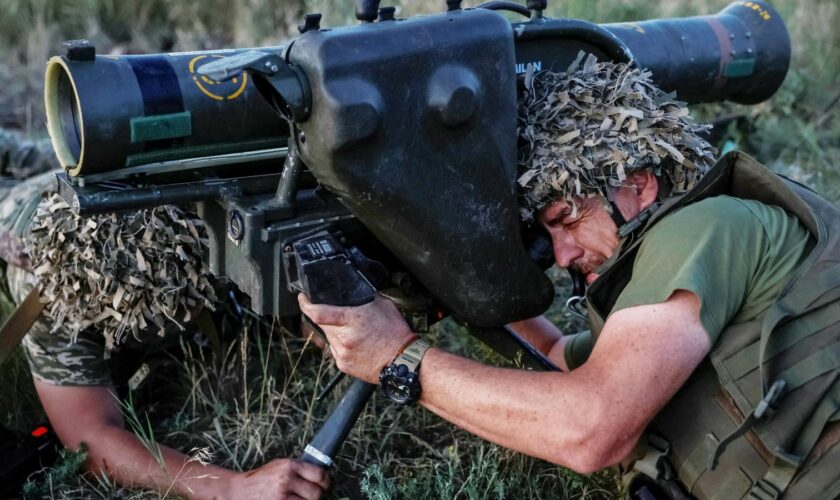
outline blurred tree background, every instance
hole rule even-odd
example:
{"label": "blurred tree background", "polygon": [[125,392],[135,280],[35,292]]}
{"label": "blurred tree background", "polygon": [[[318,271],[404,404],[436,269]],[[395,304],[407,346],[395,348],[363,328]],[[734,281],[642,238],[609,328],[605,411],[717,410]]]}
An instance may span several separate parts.
{"label": "blurred tree background", "polygon": [[[60,43],[65,39],[86,38],[94,42],[100,53],[124,54],[270,45],[275,45],[295,34],[297,24],[305,12],[323,12],[325,26],[341,26],[353,19],[353,1],[347,0],[0,0],[0,126],[19,129],[32,136],[44,135],[42,87],[44,61],[61,50]],[[747,108],[728,105],[706,106],[699,112],[702,117],[737,114],[748,117],[747,126],[730,132],[740,146],[774,168],[792,169],[791,173],[815,184],[834,200],[840,198],[840,184],[835,170],[840,158],[840,120],[835,116],[840,95],[838,76],[840,69],[840,0],[781,0],[773,3],[786,21],[793,41],[793,59],[786,82],[773,98],[764,103]],[[612,22],[715,13],[730,3],[726,0],[665,0],[655,3],[642,0],[549,0],[548,16],[569,17],[601,22]],[[394,0],[401,17],[442,10],[443,0]],[[464,6],[480,3],[466,0]]]}
{"label": "blurred tree background", "polygon": [[[325,26],[342,26],[354,19],[352,0],[0,0],[0,125],[36,139],[46,136],[42,94],[44,61],[60,52],[62,40],[84,38],[94,41],[99,54],[151,53],[279,44],[295,34],[297,24],[306,12],[323,12]],[[313,397],[333,371],[320,352],[255,320],[223,359],[205,360],[204,353],[186,350],[170,383],[158,386],[149,406],[131,404],[126,410],[150,414],[154,438],[184,450],[199,446],[214,453],[216,463],[244,470],[276,457],[297,455],[329,406]],[[371,403],[341,456],[331,496],[357,498],[608,498],[617,496],[621,487],[609,473],[585,477],[486,443],[455,428],[420,408],[398,410],[381,400]],[[787,23],[793,46],[792,64],[783,87],[770,100],[751,107],[723,103],[698,106],[692,111],[702,120],[741,116],[720,141],[731,141],[773,169],[811,185],[836,202],[840,200],[840,29],[840,0],[780,0],[773,3]],[[716,13],[730,2],[722,0],[549,0],[548,16],[586,19],[595,22],[615,22]],[[34,497],[69,498],[157,498],[157,493],[121,489],[104,478],[75,476],[77,461],[71,456],[30,484],[29,494]],[[0,424],[23,427],[41,418],[22,355],[0,369]],[[446,322],[432,334],[437,342],[472,357],[493,362],[500,361],[453,325]],[[383,3],[398,6],[398,18],[443,10],[444,0],[397,0]],[[577,326],[556,306],[551,317],[571,330]],[[0,296],[0,321],[11,307]]]}

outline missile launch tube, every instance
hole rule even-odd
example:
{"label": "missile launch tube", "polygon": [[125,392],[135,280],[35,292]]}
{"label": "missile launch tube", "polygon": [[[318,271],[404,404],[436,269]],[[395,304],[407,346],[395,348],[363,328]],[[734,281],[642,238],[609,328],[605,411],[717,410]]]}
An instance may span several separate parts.
{"label": "missile launch tube", "polygon": [[790,38],[784,22],[779,14],[770,4],[756,0],[734,2],[715,15],[601,25],[624,42],[640,67],[650,70],[658,85],[667,90],[676,90],[679,99],[690,102],[710,102],[728,100],[742,104],[754,104],[770,98],[782,84],[789,66],[791,54]]}
{"label": "missile launch tube", "polygon": [[[168,54],[120,56],[99,56],[71,51],[47,62],[45,93],[48,129],[60,161],[71,176],[85,176],[165,162],[266,150],[285,146],[289,129],[258,91],[253,75],[246,73],[231,81],[217,82],[197,72],[202,65],[249,49]],[[770,97],[783,82],[790,60],[790,40],[783,20],[771,5],[758,1],[736,1],[716,15],[599,25],[572,19],[548,19],[514,24],[518,73],[530,62],[539,63],[538,70],[564,71],[581,48],[604,58],[635,61],[640,67],[651,70],[655,82],[667,91],[676,91],[678,98],[689,102],[709,102],[727,100],[746,104],[759,102]],[[283,47],[267,47],[258,50],[278,53]]]}
{"label": "missile launch tube", "polygon": [[524,73],[528,64],[533,64],[536,70],[565,71],[580,50],[594,54],[599,58],[625,62],[632,60],[640,67],[651,71],[653,81],[663,90],[676,92],[678,99],[689,103],[731,101],[742,104],[754,104],[770,98],[784,82],[791,58],[791,43],[785,24],[778,12],[771,5],[758,0],[746,2],[738,0],[714,15],[710,15],[597,25],[586,21],[571,19],[543,19],[538,22],[515,23],[517,62],[517,73]]}
{"label": "missile launch tube", "polygon": [[[198,74],[198,68],[210,61],[240,52],[235,50],[164,54],[118,56],[94,55],[91,47],[87,54],[80,55],[71,51],[67,55],[50,58],[46,68],[45,93],[48,129],[60,163],[71,176],[87,175],[167,161],[278,148],[285,145],[288,129],[258,93],[248,74],[228,82],[216,82]],[[283,47],[268,47],[260,50],[278,52]]]}

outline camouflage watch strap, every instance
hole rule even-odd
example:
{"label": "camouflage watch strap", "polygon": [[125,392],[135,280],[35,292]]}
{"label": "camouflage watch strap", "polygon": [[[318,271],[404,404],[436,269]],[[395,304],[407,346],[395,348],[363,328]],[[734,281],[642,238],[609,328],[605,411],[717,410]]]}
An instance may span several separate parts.
{"label": "camouflage watch strap", "polygon": [[419,366],[425,353],[432,346],[420,337],[409,344],[394,361],[394,365],[404,365],[408,368],[409,372],[415,372]]}

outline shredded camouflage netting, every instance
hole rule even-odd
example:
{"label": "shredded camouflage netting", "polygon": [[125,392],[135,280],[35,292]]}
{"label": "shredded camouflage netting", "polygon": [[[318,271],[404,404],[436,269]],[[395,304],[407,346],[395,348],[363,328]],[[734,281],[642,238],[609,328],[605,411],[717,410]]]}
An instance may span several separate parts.
{"label": "shredded camouflage netting", "polygon": [[201,306],[212,308],[216,298],[210,275],[203,260],[208,244],[206,232],[201,219],[176,207],[167,206],[118,215],[112,214],[80,219],[58,195],[54,194],[39,205],[27,243],[33,261],[34,273],[42,284],[42,301],[47,302],[46,313],[56,328],[63,325],[74,335],[91,326],[104,335],[107,349],[119,345],[130,332],[136,339],[140,332],[149,329],[163,335],[167,327],[174,325],[180,329]]}
{"label": "shredded camouflage netting", "polygon": [[662,92],[651,81],[649,72],[630,67],[624,63],[598,62],[591,53],[581,65],[585,54],[581,52],[566,73],[544,72],[535,74],[530,66],[525,77],[525,89],[518,102],[519,162],[521,175],[518,180],[522,190],[522,218],[530,221],[536,212],[552,200],[565,199],[575,207],[574,198],[582,196],[612,196],[608,187],[621,185],[629,172],[648,169],[660,176],[667,176],[673,186],[671,195],[689,190],[714,162],[715,150],[701,135],[709,126],[698,125],[689,116],[685,105],[675,100],[675,94]]}

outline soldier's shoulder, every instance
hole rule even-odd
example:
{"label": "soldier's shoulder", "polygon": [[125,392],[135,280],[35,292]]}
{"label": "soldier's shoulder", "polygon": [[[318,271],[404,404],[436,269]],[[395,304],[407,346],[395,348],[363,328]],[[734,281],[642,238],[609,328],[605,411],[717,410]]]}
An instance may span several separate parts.
{"label": "soldier's shoulder", "polygon": [[0,259],[18,266],[26,267],[27,259],[23,240],[30,226],[38,205],[44,198],[44,194],[53,190],[54,182],[54,172],[46,172],[25,180],[17,181],[6,178],[0,181]]}

